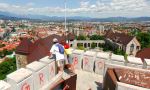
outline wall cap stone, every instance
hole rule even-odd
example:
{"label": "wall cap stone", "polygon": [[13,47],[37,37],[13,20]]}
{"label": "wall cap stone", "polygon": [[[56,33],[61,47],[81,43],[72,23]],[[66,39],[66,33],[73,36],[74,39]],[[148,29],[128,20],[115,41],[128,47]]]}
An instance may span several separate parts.
{"label": "wall cap stone", "polygon": [[91,51],[87,51],[83,54],[85,55],[92,56],[96,56],[96,52]]}
{"label": "wall cap stone", "polygon": [[10,89],[11,85],[4,81],[0,80],[0,90],[5,90]]}
{"label": "wall cap stone", "polygon": [[26,66],[26,68],[27,68],[36,72],[37,71],[46,66],[47,65],[41,62],[35,61],[31,63]]}
{"label": "wall cap stone", "polygon": [[148,66],[150,66],[150,59],[144,59]]}
{"label": "wall cap stone", "polygon": [[124,56],[120,55],[112,54],[111,59],[112,60],[124,62],[125,61]]}
{"label": "wall cap stone", "polygon": [[76,54],[83,54],[84,52],[84,50],[73,50],[73,53]]}
{"label": "wall cap stone", "polygon": [[54,61],[56,59],[50,59],[49,56],[47,56],[43,58],[38,61],[43,62],[48,64]]}
{"label": "wall cap stone", "polygon": [[8,78],[16,82],[17,83],[21,82],[23,80],[28,77],[32,75],[32,71],[31,71],[27,69],[21,68],[22,69],[18,69],[18,70],[13,72],[8,75],[7,74],[7,78]]}
{"label": "wall cap stone", "polygon": [[139,64],[143,64],[142,60],[141,59],[141,58],[134,57],[132,56],[128,56],[127,59],[129,62],[130,63]]}
{"label": "wall cap stone", "polygon": [[[126,88],[128,88],[128,90],[132,90],[130,89],[135,90],[149,90],[149,89],[137,86],[135,86],[133,85],[120,82],[117,82],[117,85],[122,86]],[[123,90],[125,89],[123,88],[122,88]]]}
{"label": "wall cap stone", "polygon": [[98,58],[103,58],[108,59],[109,57],[109,53],[103,52],[98,52],[97,55]]}

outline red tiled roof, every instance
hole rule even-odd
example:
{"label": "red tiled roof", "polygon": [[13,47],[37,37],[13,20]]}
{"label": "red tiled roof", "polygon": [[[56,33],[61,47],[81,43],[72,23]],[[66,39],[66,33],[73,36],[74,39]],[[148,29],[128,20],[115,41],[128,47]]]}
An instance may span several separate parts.
{"label": "red tiled roof", "polygon": [[129,36],[123,33],[114,32],[111,30],[110,30],[107,32],[106,33],[105,37],[108,38],[114,42],[119,43],[125,45],[126,45],[135,37],[133,36]]}
{"label": "red tiled roof", "polygon": [[28,39],[26,38],[23,39],[19,45],[16,50],[16,53],[20,54],[24,54],[28,56],[27,57],[28,63],[30,63],[34,61],[38,60],[46,56],[46,54],[47,56],[50,49],[53,44],[53,38],[57,38],[59,41],[60,43],[60,41],[66,39],[62,36],[56,35],[51,35],[49,36],[48,37],[39,39],[33,43]]}
{"label": "red tiled roof", "polygon": [[150,59],[150,48],[145,48],[141,50],[136,54],[136,57],[138,57],[142,59],[143,60],[145,59],[143,58]]}
{"label": "red tiled roof", "polygon": [[40,44],[38,44],[34,49],[28,56],[27,59],[29,64],[30,63],[34,61],[36,61],[44,57],[48,54],[49,50],[42,45]]}
{"label": "red tiled roof", "polygon": [[32,48],[33,44],[28,38],[23,38],[23,39],[16,49],[16,53],[29,54],[33,47]]}

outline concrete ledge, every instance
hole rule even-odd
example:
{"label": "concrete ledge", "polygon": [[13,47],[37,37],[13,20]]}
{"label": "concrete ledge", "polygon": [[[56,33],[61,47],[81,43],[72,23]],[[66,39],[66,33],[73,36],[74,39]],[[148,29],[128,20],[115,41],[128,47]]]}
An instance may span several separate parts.
{"label": "concrete ledge", "polygon": [[141,59],[141,58],[134,57],[128,56],[127,59],[129,63],[126,64],[131,67],[143,68],[143,63]]}
{"label": "concrete ledge", "polygon": [[150,59],[144,59],[146,63],[147,67],[145,68],[150,69]]}
{"label": "concrete ledge", "polygon": [[126,84],[121,82],[117,82],[117,85],[116,90],[149,90],[149,89],[136,86],[128,84]]}
{"label": "concrete ledge", "polygon": [[4,81],[0,80],[0,90],[11,90],[11,85]]}
{"label": "concrete ledge", "polygon": [[125,65],[125,61],[124,56],[112,54],[111,58],[111,62],[112,64],[115,63],[113,64]]}

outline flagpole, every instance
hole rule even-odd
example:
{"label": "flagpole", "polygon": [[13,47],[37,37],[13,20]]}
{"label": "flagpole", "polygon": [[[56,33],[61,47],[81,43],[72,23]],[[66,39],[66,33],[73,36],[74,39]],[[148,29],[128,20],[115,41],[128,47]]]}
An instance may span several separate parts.
{"label": "flagpole", "polygon": [[66,10],[67,4],[67,0],[65,0],[65,33],[66,41],[69,43],[67,32],[67,21],[66,23],[67,19],[67,8]]}
{"label": "flagpole", "polygon": [[66,0],[65,1],[65,33],[67,31],[66,24]]}

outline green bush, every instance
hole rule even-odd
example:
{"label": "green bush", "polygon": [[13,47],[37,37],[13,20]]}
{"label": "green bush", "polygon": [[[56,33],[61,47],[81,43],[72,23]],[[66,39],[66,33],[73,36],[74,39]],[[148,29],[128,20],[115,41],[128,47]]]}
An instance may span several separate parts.
{"label": "green bush", "polygon": [[141,44],[141,48],[149,48],[150,46],[150,33],[138,33],[136,36],[138,40]]}
{"label": "green bush", "polygon": [[16,70],[16,58],[14,57],[15,58],[11,59],[6,58],[6,60],[0,64],[0,80],[1,80],[5,79],[7,74],[11,73]]}
{"label": "green bush", "polygon": [[127,61],[128,54],[125,54],[124,57],[125,60]]}
{"label": "green bush", "polygon": [[125,55],[125,52],[123,50],[117,49],[114,51],[114,54],[121,55]]}
{"label": "green bush", "polygon": [[77,38],[77,40],[86,40],[87,37],[83,35],[79,35]]}
{"label": "green bush", "polygon": [[86,49],[82,46],[78,46],[77,50],[78,49],[80,50],[84,50]]}
{"label": "green bush", "polygon": [[9,51],[5,49],[4,50],[0,52],[0,57],[2,58],[6,56],[6,55],[10,55],[14,53],[13,52],[14,50]]}
{"label": "green bush", "polygon": [[93,49],[96,47],[96,43],[92,43],[91,46],[92,50]]}
{"label": "green bush", "polygon": [[90,40],[103,40],[105,38],[103,36],[97,35],[91,35],[93,36],[89,36]]}

